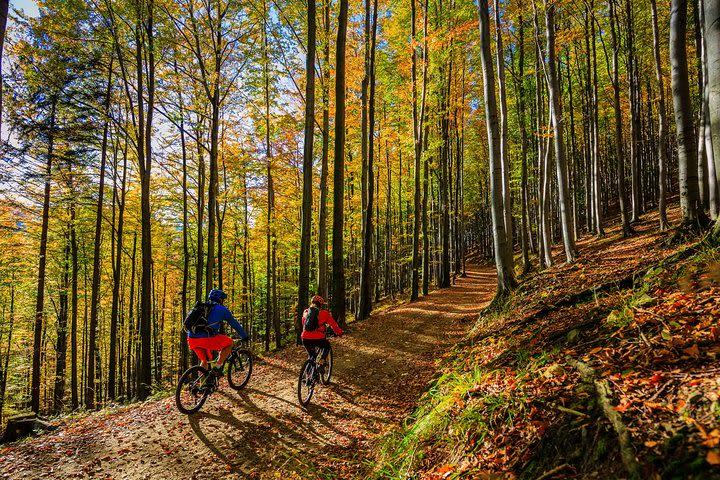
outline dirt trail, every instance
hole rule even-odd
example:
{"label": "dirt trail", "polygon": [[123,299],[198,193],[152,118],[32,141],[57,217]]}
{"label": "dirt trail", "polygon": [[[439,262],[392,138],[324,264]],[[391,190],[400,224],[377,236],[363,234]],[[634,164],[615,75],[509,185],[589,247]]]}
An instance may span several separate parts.
{"label": "dirt trail", "polygon": [[436,372],[435,359],[462,338],[482,307],[490,300],[495,290],[496,278],[493,269],[474,267],[450,289],[435,292],[413,304],[404,304],[373,315],[371,319],[353,326],[350,335],[332,340],[335,358],[334,382],[328,387],[318,387],[309,408],[299,407],[296,397],[297,374],[305,355],[302,347],[291,347],[265,356],[256,366],[248,387],[237,394],[224,383],[198,414],[187,416],[176,411],[173,398],[148,402],[67,422],[57,431],[0,450],[0,478],[111,478],[115,479],[248,478],[354,477],[363,469],[362,462],[374,441],[397,425],[404,418]]}

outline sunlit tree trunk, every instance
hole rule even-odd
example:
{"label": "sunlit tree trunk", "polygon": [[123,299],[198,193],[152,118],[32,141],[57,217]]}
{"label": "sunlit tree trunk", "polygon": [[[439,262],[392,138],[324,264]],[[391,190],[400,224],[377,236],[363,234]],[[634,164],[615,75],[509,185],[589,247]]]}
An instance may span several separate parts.
{"label": "sunlit tree trunk", "polygon": [[654,65],[658,92],[658,112],[659,130],[658,134],[659,138],[658,147],[658,204],[660,220],[660,229],[663,231],[669,227],[667,217],[666,208],[667,210],[666,189],[668,161],[667,154],[667,128],[664,81],[660,56],[660,43],[658,25],[656,0],[650,0],[653,34]]}
{"label": "sunlit tree trunk", "polygon": [[690,97],[688,68],[686,44],[687,18],[687,0],[673,0],[671,5],[670,24],[670,58],[672,77],[672,91],[677,133],[679,168],[680,172],[680,197],[683,222],[686,226],[696,227],[704,215],[698,189],[696,138],[693,125],[692,114],[692,105]]}
{"label": "sunlit tree trunk", "polygon": [[[713,159],[717,184],[720,185],[720,0],[703,0],[704,13],[704,30],[706,47],[707,97],[707,108],[711,132]],[[720,238],[720,221],[715,221],[714,234],[716,238]]]}
{"label": "sunlit tree trunk", "polygon": [[554,22],[555,5],[551,4],[546,6],[546,27],[548,60],[547,65],[548,81],[552,122],[553,126],[556,165],[557,183],[559,195],[560,219],[566,260],[569,264],[575,260],[575,246],[573,229],[574,221],[572,217],[572,208],[569,197],[568,174],[566,159],[566,149],[564,137],[564,120],[560,104],[560,91],[556,64]]}
{"label": "sunlit tree trunk", "polygon": [[493,227],[493,239],[498,281],[498,298],[507,294],[515,285],[513,267],[507,263],[506,250],[506,240],[504,220],[504,206],[502,194],[502,166],[500,160],[500,133],[498,123],[498,114],[495,96],[495,80],[493,70],[493,63],[490,42],[490,26],[487,0],[479,0],[479,20],[481,59],[484,84],[485,107],[489,152],[490,153],[491,211]]}

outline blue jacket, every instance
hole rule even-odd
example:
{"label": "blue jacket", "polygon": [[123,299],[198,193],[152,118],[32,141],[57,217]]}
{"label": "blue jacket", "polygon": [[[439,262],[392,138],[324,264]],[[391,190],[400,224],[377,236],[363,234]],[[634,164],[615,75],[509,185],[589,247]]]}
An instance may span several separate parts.
{"label": "blue jacket", "polygon": [[[247,334],[243,328],[226,307],[220,304],[215,304],[208,316],[208,324],[217,335],[223,323],[226,322],[235,330],[242,339],[247,339]],[[195,334],[188,331],[188,338],[205,338],[211,336],[207,333],[201,333]]]}

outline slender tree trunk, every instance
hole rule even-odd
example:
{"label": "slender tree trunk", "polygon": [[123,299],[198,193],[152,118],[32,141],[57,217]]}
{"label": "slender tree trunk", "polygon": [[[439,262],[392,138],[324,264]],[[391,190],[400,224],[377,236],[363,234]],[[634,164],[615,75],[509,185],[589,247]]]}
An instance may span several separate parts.
{"label": "slender tree trunk", "polygon": [[[56,359],[53,395],[53,411],[58,412],[62,410],[65,386],[65,375],[67,343],[67,329],[69,309],[68,300],[70,285],[70,250],[69,233],[66,239],[66,245],[64,249],[64,254],[59,296],[59,305],[57,319]],[[72,172],[68,172],[69,176],[72,176]]]}
{"label": "slender tree trunk", "polygon": [[665,90],[660,55],[660,43],[658,25],[656,0],[650,0],[653,34],[654,65],[658,91],[658,108],[659,130],[658,155],[658,204],[660,219],[660,230],[663,231],[669,229],[666,210],[666,189],[668,160],[667,155],[667,127],[665,97]]}
{"label": "slender tree trunk", "polygon": [[[154,44],[154,0],[148,0],[146,20],[143,12],[138,12],[138,24],[136,28],[136,53],[138,88],[138,116],[139,120],[138,139],[138,161],[140,168],[141,198],[141,241],[142,263],[139,330],[140,340],[140,350],[139,367],[136,373],[137,393],[138,399],[143,400],[149,396],[152,379],[152,261],[152,231],[150,197],[150,187],[152,156],[152,124],[154,108],[155,73]],[[147,76],[147,112],[144,111],[145,103],[142,78]],[[143,50],[140,32],[143,28],[148,47]],[[145,70],[142,66],[146,58],[147,63]]]}
{"label": "slender tree trunk", "polygon": [[499,298],[505,295],[515,286],[513,267],[507,263],[506,250],[506,232],[504,216],[504,206],[502,194],[502,167],[500,159],[500,133],[498,123],[498,114],[495,96],[495,82],[490,44],[490,26],[487,0],[479,0],[479,22],[482,68],[484,83],[484,88],[486,119],[490,160],[491,206],[495,260],[497,269],[498,285],[497,297]]}
{"label": "slender tree trunk", "polygon": [[[274,227],[273,223],[274,211],[274,189],[272,171],[272,153],[270,139],[270,84],[268,40],[269,33],[268,29],[269,15],[267,3],[263,1],[264,11],[263,25],[264,29],[263,42],[263,68],[265,103],[265,137],[266,159],[266,173],[268,185],[267,202],[266,251],[266,306],[265,350],[269,351],[270,341],[270,329],[273,322],[273,297],[272,290],[274,282],[273,249]],[[276,344],[279,348],[279,336],[278,325],[275,325]]]}
{"label": "slender tree trunk", "polygon": [[341,326],[345,326],[346,306],[346,291],[344,261],[344,188],[345,178],[344,173],[345,151],[345,105],[346,101],[345,82],[345,55],[348,13],[348,0],[339,0],[340,6],[336,47],[335,109],[335,145],[334,149],[333,234],[332,262],[333,288],[333,316]]}
{"label": "slender tree trunk", "polygon": [[296,316],[296,324],[297,342],[299,342],[302,314],[308,301],[309,291],[310,262],[312,207],[312,182],[313,148],[315,113],[315,63],[316,41],[316,5],[315,0],[307,0],[307,16],[308,22],[306,64],[305,121],[303,165],[302,224],[298,297]]}
{"label": "slender tree trunk", "polygon": [[410,301],[416,301],[419,296],[420,267],[421,269],[420,248],[421,212],[422,211],[421,198],[421,182],[420,167],[422,151],[422,127],[417,105],[417,55],[418,47],[414,44],[417,40],[416,35],[416,0],[410,0],[411,6],[411,39],[412,47],[411,62],[412,92],[413,135],[414,145],[414,206],[413,215],[414,221],[413,225],[412,256],[412,269],[411,292]]}
{"label": "slender tree trunk", "polygon": [[329,132],[330,128],[329,119],[329,111],[330,107],[329,98],[330,69],[329,65],[330,59],[330,0],[325,0],[323,21],[325,34],[323,50],[323,67],[324,71],[322,89],[323,115],[322,120],[322,153],[320,187],[318,257],[318,292],[324,299],[327,295],[327,246],[328,242],[327,225],[328,168],[329,146]]}
{"label": "slender tree trunk", "polygon": [[525,113],[525,91],[524,68],[525,56],[524,33],[524,22],[522,13],[520,13],[518,21],[518,43],[517,48],[519,52],[518,67],[518,75],[516,76],[517,110],[521,141],[521,230],[520,234],[523,263],[523,274],[529,273],[531,266],[529,252],[528,237],[527,233],[529,228],[527,207],[528,203],[527,187],[528,183],[527,164],[527,157],[528,143]]}
{"label": "slender tree trunk", "polygon": [[113,288],[111,314],[110,343],[109,373],[108,380],[108,398],[112,400],[115,396],[117,363],[117,337],[121,283],[124,229],[124,217],[126,190],[127,166],[127,155],[125,151],[123,153],[123,172],[120,187],[117,230],[116,247],[113,272]]}
{"label": "slender tree trunk", "polygon": [[9,0],[0,0],[0,141],[2,138],[2,125],[3,103],[3,92],[2,69],[3,51],[5,36],[7,20],[9,9]]}
{"label": "slender tree trunk", "polygon": [[366,176],[365,188],[366,196],[363,212],[364,219],[362,237],[362,250],[360,288],[358,319],[362,320],[369,317],[372,309],[372,301],[371,297],[373,276],[372,271],[373,221],[373,206],[375,189],[374,166],[375,97],[375,53],[377,18],[377,0],[373,0],[373,11],[371,20],[369,13],[370,0],[367,0],[366,13],[366,29],[371,32],[368,48],[366,52],[366,87],[369,91],[366,104],[367,112],[367,120],[366,129],[363,135],[363,140],[367,146],[366,148],[367,162],[363,171]]}
{"label": "slender tree trunk", "polygon": [[96,210],[93,258],[93,267],[91,291],[91,301],[89,335],[89,361],[87,369],[88,375],[88,382],[86,386],[86,408],[95,409],[95,394],[97,377],[95,359],[97,348],[96,342],[97,338],[100,283],[100,251],[102,243],[102,226],[105,180],[105,172],[107,160],[107,153],[109,129],[109,113],[111,97],[113,62],[111,58],[108,73],[108,79],[104,109],[106,118],[103,129],[103,137],[101,149],[100,178],[98,190],[98,202]]}
{"label": "slender tree trunk", "polygon": [[10,289],[10,306],[8,326],[8,331],[7,348],[4,357],[4,363],[1,367],[0,376],[0,422],[2,422],[4,405],[5,406],[8,369],[11,350],[15,316],[15,274],[13,271]]}
{"label": "slender tree trunk", "polygon": [[[423,250],[422,266],[423,270],[422,275],[422,294],[427,296],[429,289],[430,263],[430,246],[429,241],[430,237],[428,215],[428,191],[430,179],[429,176],[429,159],[427,155],[424,155],[423,166],[423,181],[422,214]],[[429,125],[426,124],[426,117],[425,110],[428,79],[429,52],[428,47],[428,0],[425,0],[424,9],[423,40],[423,86],[421,102],[419,128],[422,129],[421,141],[422,145],[422,152],[427,152]]]}
{"label": "slender tree trunk", "polygon": [[[182,319],[186,319],[188,304],[188,289],[190,269],[190,257],[188,231],[189,227],[188,214],[188,169],[187,146],[185,134],[185,112],[182,92],[182,88],[178,88],[179,105],[180,115],[180,132],[182,163],[183,207],[183,272],[181,296],[181,313]],[[189,366],[189,348],[187,342],[187,335],[184,329],[180,329],[178,341],[180,350],[178,367],[178,376],[182,374]],[[175,72],[177,75],[177,64],[175,61],[174,66]]]}
{"label": "slender tree trunk", "polygon": [[626,237],[632,235],[633,231],[629,221],[626,200],[625,169],[625,159],[622,147],[623,142],[622,133],[622,113],[620,103],[619,64],[618,58],[620,49],[617,37],[616,26],[616,19],[615,0],[610,0],[610,14],[609,12],[613,57],[613,82],[615,121],[615,152],[617,169],[618,185],[618,196],[623,234]]}
{"label": "slender tree trunk", "polygon": [[52,164],[54,155],[55,125],[57,99],[54,95],[51,99],[50,125],[47,137],[48,142],[42,220],[39,254],[39,261],[37,283],[37,290],[35,314],[33,352],[31,387],[31,410],[36,413],[40,411],[41,363],[43,334],[44,304],[45,284],[47,257],[47,249],[49,225],[49,213],[51,194],[51,186]]}
{"label": "slender tree trunk", "polygon": [[575,260],[575,246],[573,228],[574,223],[569,195],[568,178],[568,170],[566,160],[566,149],[564,137],[564,120],[560,104],[560,89],[556,67],[554,14],[555,8],[554,4],[546,5],[546,25],[548,60],[547,66],[548,74],[548,87],[554,136],[557,182],[559,196],[560,218],[566,260],[569,264]]}
{"label": "slender tree trunk", "polygon": [[504,223],[506,234],[505,250],[506,261],[514,270],[513,239],[512,194],[510,188],[510,171],[511,167],[508,154],[507,140],[508,132],[508,117],[507,110],[505,70],[505,54],[501,29],[500,10],[500,0],[495,0],[495,6],[494,10],[495,16],[496,50],[497,73],[500,122],[500,159],[502,174],[502,190],[504,210]]}

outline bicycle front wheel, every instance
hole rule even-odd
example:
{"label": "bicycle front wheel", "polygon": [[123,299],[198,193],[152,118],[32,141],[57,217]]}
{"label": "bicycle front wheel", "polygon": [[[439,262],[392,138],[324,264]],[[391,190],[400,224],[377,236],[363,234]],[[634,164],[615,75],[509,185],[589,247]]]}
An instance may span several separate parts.
{"label": "bicycle front wheel", "polygon": [[323,385],[327,385],[330,383],[333,367],[333,352],[331,347],[329,347],[328,355],[326,361],[324,369],[321,373],[321,381]]}
{"label": "bicycle front wheel", "polygon": [[314,371],[314,363],[309,359],[304,362],[301,370],[298,381],[297,391],[299,403],[304,407],[308,405],[313,394],[315,386]]}
{"label": "bicycle front wheel", "polygon": [[227,378],[229,386],[236,390],[240,390],[246,386],[252,374],[253,362],[253,358],[251,352],[247,350],[238,350],[231,355],[227,362],[228,364]]}
{"label": "bicycle front wheel", "polygon": [[208,371],[199,365],[190,368],[184,372],[177,384],[175,395],[176,405],[179,411],[185,414],[193,414],[200,410],[207,398],[210,392],[210,386],[206,380],[208,377]]}

